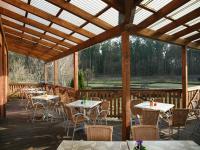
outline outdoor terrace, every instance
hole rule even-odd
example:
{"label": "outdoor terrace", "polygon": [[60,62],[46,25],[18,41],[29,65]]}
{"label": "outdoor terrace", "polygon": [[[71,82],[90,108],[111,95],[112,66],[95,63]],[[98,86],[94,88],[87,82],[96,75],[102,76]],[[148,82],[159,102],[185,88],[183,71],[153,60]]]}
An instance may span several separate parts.
{"label": "outdoor terrace", "polygon": [[[32,123],[27,120],[28,112],[22,109],[20,98],[25,94],[28,109],[29,102],[34,106],[30,107],[32,111],[33,122],[38,107],[33,107],[39,103],[33,103],[34,96],[31,93],[29,96],[27,91],[31,88],[41,87],[44,91],[41,91],[44,95],[35,98],[36,100],[41,99],[47,102],[53,100],[50,98],[59,99],[61,93],[66,92],[75,102],[75,100],[93,97],[100,99],[98,103],[108,102],[107,118],[118,118],[119,121],[109,120],[108,124],[114,126],[113,140],[120,140],[125,141],[130,139],[131,120],[132,116],[131,104],[132,100],[141,99],[150,103],[151,98],[158,99],[164,106],[170,106],[167,111],[170,112],[181,108],[185,111],[199,111],[200,91],[200,87],[188,87],[188,79],[187,48],[200,49],[200,36],[199,25],[200,0],[166,0],[161,3],[160,0],[95,0],[91,1],[69,0],[43,0],[39,1],[35,0],[0,0],[0,104],[1,138],[0,143],[3,149],[32,149],[36,148],[43,149],[56,149],[57,147],[64,138],[65,133],[60,125],[60,121],[52,123],[48,120],[48,104],[43,115],[47,122],[36,122]],[[181,56],[182,88],[176,89],[130,89],[131,80],[130,69],[131,64],[130,43],[130,36],[133,35],[144,37],[181,46]],[[78,82],[78,52],[96,44],[118,36],[121,36],[121,54],[122,88],[118,89],[79,89]],[[45,62],[44,69],[44,74],[45,82],[43,85],[35,84],[22,84],[18,83],[14,84],[8,84],[9,73],[8,51],[12,51],[21,54],[37,58]],[[73,88],[58,86],[58,59],[62,58],[73,53],[73,67],[74,73]],[[173,134],[173,140],[193,140],[199,144],[200,135],[199,132],[199,114],[195,118],[188,119],[185,130],[181,130],[180,138]],[[54,74],[53,85],[48,85],[48,70],[47,63],[52,61],[54,68],[53,72]],[[161,133],[160,140],[169,139],[167,135]],[[86,139],[82,132],[76,139]],[[158,126],[165,131],[165,123]],[[17,96],[18,100],[12,100],[11,96]],[[66,101],[66,109],[71,101]],[[54,106],[61,106],[56,102]],[[39,93],[38,89],[33,92]],[[194,108],[194,102],[197,103]],[[154,127],[157,129],[157,123]],[[44,107],[43,104],[39,104]]]}

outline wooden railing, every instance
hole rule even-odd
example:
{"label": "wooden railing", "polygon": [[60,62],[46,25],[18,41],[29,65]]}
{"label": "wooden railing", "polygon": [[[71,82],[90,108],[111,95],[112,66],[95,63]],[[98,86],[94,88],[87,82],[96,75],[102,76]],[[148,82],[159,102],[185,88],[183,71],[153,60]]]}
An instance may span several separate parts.
{"label": "wooden railing", "polygon": [[12,96],[19,97],[20,92],[19,94],[20,89],[24,88],[28,88],[33,87],[34,88],[43,86],[41,84],[33,83],[10,83],[9,85],[8,96]]}
{"label": "wooden railing", "polygon": [[[89,89],[79,90],[79,91],[75,93],[73,89],[73,88],[64,87],[47,84],[43,85],[39,84],[10,84],[9,87],[10,94],[16,93],[20,88],[27,87],[31,87],[46,86],[46,88],[53,88],[54,91],[58,91],[55,93],[63,93],[64,91],[68,92],[70,96],[78,98],[81,98],[85,96],[92,97],[100,97],[101,99],[105,99],[109,101],[110,101],[110,112],[109,117],[119,117],[120,119],[122,112],[122,90],[120,89]],[[136,97],[142,98],[144,100],[150,100],[151,98],[158,99],[165,103],[175,104],[175,108],[182,108],[182,89],[131,89],[131,99],[133,99]],[[188,103],[193,99],[200,99],[200,87],[194,87],[188,89]]]}
{"label": "wooden railing", "polygon": [[[133,99],[136,97],[142,98],[144,100],[150,100],[151,98],[158,99],[165,103],[175,104],[175,108],[181,108],[182,106],[182,100],[181,96],[182,90],[180,89],[131,89],[131,99]],[[110,101],[110,112],[109,116],[112,117],[119,117],[120,119],[122,112],[122,90],[118,89],[114,90],[106,89],[86,89],[84,90],[79,90],[79,97],[87,96],[90,97],[99,97]]]}

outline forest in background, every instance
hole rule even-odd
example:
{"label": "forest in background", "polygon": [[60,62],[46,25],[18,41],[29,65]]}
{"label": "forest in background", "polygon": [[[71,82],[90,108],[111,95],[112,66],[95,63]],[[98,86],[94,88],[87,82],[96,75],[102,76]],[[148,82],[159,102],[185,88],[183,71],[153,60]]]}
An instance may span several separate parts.
{"label": "forest in background", "polygon": [[[159,82],[181,82],[181,47],[176,45],[169,44],[162,42],[141,37],[131,36],[131,75],[133,83],[141,82],[141,84],[152,81]],[[118,84],[110,84],[117,87],[121,82],[121,41],[120,37],[97,44],[79,52],[79,70],[84,72],[85,77],[85,81],[92,86],[92,83],[101,83],[100,87],[106,85],[105,83],[113,82]],[[9,76],[11,82],[44,82],[44,62],[37,59],[25,56],[10,52],[9,55]],[[73,78],[73,55],[71,55],[58,60],[59,66],[59,84],[65,86],[69,86],[71,81]],[[200,77],[200,53],[198,50],[194,50],[188,49],[188,69],[190,81],[199,83]],[[53,63],[48,63],[48,83],[53,83]]]}

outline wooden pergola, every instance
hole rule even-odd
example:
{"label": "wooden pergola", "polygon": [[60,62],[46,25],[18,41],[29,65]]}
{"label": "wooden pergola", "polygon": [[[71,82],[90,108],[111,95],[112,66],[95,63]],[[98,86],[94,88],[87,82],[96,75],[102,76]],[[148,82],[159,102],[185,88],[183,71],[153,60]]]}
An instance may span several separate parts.
{"label": "wooden pergola", "polygon": [[2,0],[0,3],[1,22],[0,51],[0,108],[0,118],[5,118],[5,105],[7,101],[7,78],[8,72],[7,63],[8,50],[40,59],[46,62],[54,61],[56,67],[56,60],[74,53],[74,90],[78,91],[78,51],[114,37],[121,36],[122,44],[122,91],[123,99],[122,103],[123,115],[123,122],[122,139],[124,140],[128,138],[130,134],[130,54],[129,35],[136,35],[175,44],[182,46],[182,71],[183,107],[187,106],[187,87],[188,83],[187,70],[187,52],[186,48],[200,49],[200,0],[166,0],[161,3],[160,0],[95,0],[91,1],[81,0],[43,0],[39,1],[35,0]]}

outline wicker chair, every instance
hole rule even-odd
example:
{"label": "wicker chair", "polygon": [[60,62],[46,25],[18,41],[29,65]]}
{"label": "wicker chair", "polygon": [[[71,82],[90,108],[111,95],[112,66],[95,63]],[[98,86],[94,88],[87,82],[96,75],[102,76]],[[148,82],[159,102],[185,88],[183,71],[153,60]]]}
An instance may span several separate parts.
{"label": "wicker chair", "polygon": [[83,123],[84,125],[84,123],[87,119],[84,115],[83,113],[74,113],[72,109],[73,108],[67,107],[69,106],[64,105],[64,111],[68,121],[67,122],[65,129],[66,127],[68,128],[67,131],[67,137],[69,133],[69,127],[71,126],[73,127],[73,131],[72,140],[74,139],[74,135],[75,133],[78,129],[78,127],[80,127]]}
{"label": "wicker chair", "polygon": [[169,125],[169,131],[170,137],[173,133],[173,128],[178,128],[178,137],[179,135],[180,127],[184,127],[186,123],[189,111],[189,109],[174,109],[172,112],[172,116],[170,117],[168,121]]}
{"label": "wicker chair", "polygon": [[50,90],[46,92],[50,95],[54,95],[54,91],[52,87],[51,89],[48,89]]}
{"label": "wicker chair", "polygon": [[99,106],[96,106],[94,107],[88,111],[87,116],[88,118],[89,116],[89,121],[93,123],[95,125],[99,115]]}
{"label": "wicker chair", "polygon": [[189,114],[190,116],[194,116],[197,118],[195,119],[200,119],[200,100],[195,100],[197,99],[190,101],[188,105],[188,109],[191,109],[189,110]]}
{"label": "wicker chair", "polygon": [[30,94],[26,94],[27,103],[26,108],[26,110],[28,110],[32,112],[32,114],[31,118],[32,122],[34,122],[36,117],[38,118],[39,117],[44,119],[45,107],[43,103],[39,102],[33,102],[32,97],[32,95]]}
{"label": "wicker chair", "polygon": [[143,109],[142,114],[142,122],[141,120],[143,126],[144,125],[153,125],[157,126],[158,125],[159,115],[160,111],[159,110],[155,110]]}
{"label": "wicker chair", "polygon": [[88,125],[86,126],[86,130],[87,140],[90,141],[112,141],[113,126],[112,128],[112,126],[98,125]]}
{"label": "wicker chair", "polygon": [[142,109],[138,108],[135,108],[134,106],[143,102],[141,99],[135,99],[137,100],[132,100],[131,103],[131,109],[132,115],[136,116],[137,115],[141,115],[142,113]]}
{"label": "wicker chair", "polygon": [[98,120],[101,121],[101,124],[104,119],[105,121],[107,126],[107,116],[109,113],[109,103],[110,105],[109,101],[105,100],[103,102],[102,100],[102,104],[101,102],[98,118]]}
{"label": "wicker chair", "polygon": [[147,125],[137,125],[139,126],[134,126],[131,128],[133,140],[159,140],[159,133],[158,128],[157,126]]}

